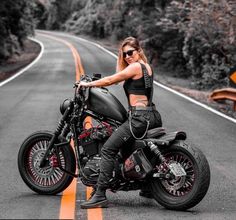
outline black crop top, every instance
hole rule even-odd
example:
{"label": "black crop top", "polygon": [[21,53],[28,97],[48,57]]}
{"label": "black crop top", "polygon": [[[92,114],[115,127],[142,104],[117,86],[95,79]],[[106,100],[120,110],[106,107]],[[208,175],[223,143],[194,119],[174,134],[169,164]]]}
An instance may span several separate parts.
{"label": "black crop top", "polygon": [[125,81],[124,85],[123,86],[128,100],[129,100],[129,96],[130,94],[139,95],[146,95],[148,99],[148,105],[151,105],[152,101],[153,85],[153,72],[151,76],[149,75],[145,65],[141,63],[140,62],[141,66],[143,75],[141,78],[135,80],[131,78]]}

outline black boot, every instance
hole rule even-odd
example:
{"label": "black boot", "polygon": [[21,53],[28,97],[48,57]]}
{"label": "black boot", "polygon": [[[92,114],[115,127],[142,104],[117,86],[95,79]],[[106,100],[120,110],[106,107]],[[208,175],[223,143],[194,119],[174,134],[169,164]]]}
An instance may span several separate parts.
{"label": "black boot", "polygon": [[146,191],[142,190],[138,193],[140,194],[138,195],[143,197],[152,199],[153,197],[152,193],[150,192],[152,191]]}
{"label": "black boot", "polygon": [[106,197],[106,193],[105,195],[106,190],[102,188],[98,187],[95,193],[88,201],[84,202],[80,205],[82,209],[97,208],[104,208],[108,207],[108,201]]}
{"label": "black boot", "polygon": [[144,182],[141,188],[141,191],[139,193],[140,196],[147,198],[153,198],[153,195],[151,190],[150,189],[150,185],[146,182]]}

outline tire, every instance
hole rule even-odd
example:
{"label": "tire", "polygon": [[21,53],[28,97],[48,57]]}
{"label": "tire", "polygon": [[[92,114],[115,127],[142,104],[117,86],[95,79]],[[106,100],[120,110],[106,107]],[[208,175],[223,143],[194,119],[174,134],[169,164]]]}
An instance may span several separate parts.
{"label": "tire", "polygon": [[[69,186],[73,179],[73,177],[62,171],[55,164],[55,159],[53,163],[51,158],[45,167],[39,169],[39,164],[42,158],[53,135],[51,132],[45,131],[39,131],[29,136],[23,143],[20,148],[18,155],[18,168],[21,176],[23,180],[30,189],[39,194],[50,195],[54,195],[59,193],[66,189]],[[76,166],[75,157],[72,149],[70,145],[61,147],[59,153],[60,160],[63,168],[75,174]],[[55,154],[53,154],[54,160],[55,158]],[[56,156],[56,164],[58,159]]]}
{"label": "tire", "polygon": [[168,161],[176,161],[180,163],[184,169],[187,175],[183,177],[179,177],[172,180],[167,180],[155,178],[152,178],[151,182],[151,186],[154,198],[157,202],[163,206],[168,209],[181,211],[189,209],[196,205],[203,199],[207,192],[210,184],[210,170],[209,165],[204,155],[199,149],[189,146],[182,141],[177,141],[172,145],[161,152]]}

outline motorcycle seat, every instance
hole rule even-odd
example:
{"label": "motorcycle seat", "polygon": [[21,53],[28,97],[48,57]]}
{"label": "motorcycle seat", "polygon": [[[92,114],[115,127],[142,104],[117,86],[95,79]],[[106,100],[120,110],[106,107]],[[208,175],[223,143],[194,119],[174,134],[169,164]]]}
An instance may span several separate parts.
{"label": "motorcycle seat", "polygon": [[165,134],[166,134],[166,132],[165,128],[161,127],[156,127],[158,128],[155,128],[148,130],[146,137],[146,138],[150,138],[159,137]]}

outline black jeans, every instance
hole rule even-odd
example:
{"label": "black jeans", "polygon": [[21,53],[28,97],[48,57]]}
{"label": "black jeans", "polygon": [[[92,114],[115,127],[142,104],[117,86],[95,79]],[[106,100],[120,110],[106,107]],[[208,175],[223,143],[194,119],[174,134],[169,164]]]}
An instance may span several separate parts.
{"label": "black jeans", "polygon": [[[130,130],[129,119],[128,119],[115,131],[113,133],[106,142],[102,148],[101,153],[100,175],[99,176],[97,185],[101,188],[109,188],[109,180],[111,180],[115,164],[115,158],[119,151],[123,147],[129,147],[130,145],[125,146],[126,143],[135,140]],[[137,137],[141,137],[144,133],[146,129],[148,120],[150,122],[149,129],[156,127],[162,127],[162,122],[161,117],[158,111],[154,110],[152,111],[142,110],[132,111],[132,118],[131,122],[133,134]]]}

